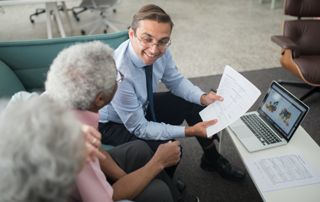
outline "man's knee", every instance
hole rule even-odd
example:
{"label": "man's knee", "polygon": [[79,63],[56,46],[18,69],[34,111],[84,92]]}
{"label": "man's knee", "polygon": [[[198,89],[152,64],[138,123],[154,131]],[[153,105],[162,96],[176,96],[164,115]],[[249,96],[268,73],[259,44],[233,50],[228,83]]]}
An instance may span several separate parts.
{"label": "man's knee", "polygon": [[[135,140],[134,142],[133,140],[130,146],[131,146],[128,152],[132,152],[136,157],[137,158],[142,158],[140,159],[145,160],[149,161],[152,157],[154,153],[153,152],[150,148],[148,144],[144,141],[140,140]],[[129,142],[128,144],[130,144]]]}
{"label": "man's knee", "polygon": [[166,183],[161,180],[157,179],[152,180],[149,185],[144,189],[142,193],[138,195],[135,199],[136,202],[150,202],[148,201],[157,202],[172,202],[174,201],[170,190]]}
{"label": "man's knee", "polygon": [[112,157],[118,164],[118,165],[128,173],[129,173],[143,166],[152,158],[153,154],[153,153],[147,144],[143,141],[139,140],[134,140],[136,141],[129,142],[121,145],[114,148],[110,151],[109,152]]}

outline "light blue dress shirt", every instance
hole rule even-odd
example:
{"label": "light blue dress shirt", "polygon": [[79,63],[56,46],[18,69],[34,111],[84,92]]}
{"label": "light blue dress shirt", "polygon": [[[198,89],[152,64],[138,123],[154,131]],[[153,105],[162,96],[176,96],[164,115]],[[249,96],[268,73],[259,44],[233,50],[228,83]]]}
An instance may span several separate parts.
{"label": "light blue dress shirt", "polygon": [[[124,75],[124,79],[118,83],[118,88],[111,103],[106,106],[99,111],[100,117],[100,122],[103,123],[110,121],[118,123],[123,123],[128,130],[140,138],[150,140],[167,140],[185,136],[185,126],[176,126],[168,124],[148,121],[145,117],[145,112],[147,105],[147,94],[145,74],[144,68],[145,64],[138,56],[135,52],[129,40],[127,41],[121,44],[114,52],[114,57],[116,64],[118,70]],[[169,50],[166,51],[153,65],[153,92],[156,92],[159,83],[163,82],[170,91],[175,95],[181,97],[190,102],[200,104],[200,96],[205,93],[198,87],[194,85],[187,79],[178,72],[176,65]]]}

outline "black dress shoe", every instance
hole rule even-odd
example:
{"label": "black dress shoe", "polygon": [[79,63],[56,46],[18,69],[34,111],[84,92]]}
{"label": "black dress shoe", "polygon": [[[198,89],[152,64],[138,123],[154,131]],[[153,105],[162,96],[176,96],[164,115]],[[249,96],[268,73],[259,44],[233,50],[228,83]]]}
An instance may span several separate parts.
{"label": "black dress shoe", "polygon": [[179,192],[180,192],[180,196],[178,197],[177,202],[200,202],[200,199],[196,196],[189,193],[188,192],[186,189],[186,185],[185,184],[182,180],[178,178],[176,181],[176,186]]}
{"label": "black dress shoe", "polygon": [[202,169],[208,171],[212,172],[215,171],[219,173],[223,178],[230,180],[236,181],[240,181],[244,179],[245,177],[245,173],[242,171],[233,167],[232,166],[227,159],[220,155],[220,157],[214,162],[213,162],[209,160],[203,155],[201,161],[201,165],[200,165]]}
{"label": "black dress shoe", "polygon": [[182,197],[184,198],[178,199],[178,202],[200,202],[200,200],[197,196],[187,193]]}

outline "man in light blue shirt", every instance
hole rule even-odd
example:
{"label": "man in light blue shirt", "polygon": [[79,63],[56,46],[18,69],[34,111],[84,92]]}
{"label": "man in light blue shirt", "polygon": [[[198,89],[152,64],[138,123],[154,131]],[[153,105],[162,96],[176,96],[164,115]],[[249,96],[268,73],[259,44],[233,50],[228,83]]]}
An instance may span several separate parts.
{"label": "man in light blue shirt", "polygon": [[[219,174],[227,179],[236,180],[242,180],[245,175],[243,172],[232,167],[230,163],[222,156],[217,151],[212,139],[207,139],[206,128],[214,124],[218,121],[214,120],[202,122],[199,113],[204,107],[216,101],[221,101],[224,99],[212,92],[206,93],[196,86],[183,76],[179,72],[168,48],[171,43],[170,37],[173,26],[170,16],[163,10],[159,7],[155,5],[147,5],[143,7],[134,15],[129,34],[130,39],[120,45],[114,52],[114,56],[119,75],[124,78],[119,79],[117,91],[111,103],[100,110],[100,120],[99,129],[102,134],[102,142],[108,144],[117,145],[137,139],[141,139],[147,142],[151,148],[155,151],[158,146],[163,143],[176,138],[187,137],[196,137],[200,144],[204,152],[201,161],[201,168],[210,171],[217,171]],[[154,93],[152,98],[148,93],[149,86],[146,76],[148,70],[152,71],[152,92],[156,92],[159,82],[164,83],[170,92]],[[180,126],[185,119],[189,126]]]}

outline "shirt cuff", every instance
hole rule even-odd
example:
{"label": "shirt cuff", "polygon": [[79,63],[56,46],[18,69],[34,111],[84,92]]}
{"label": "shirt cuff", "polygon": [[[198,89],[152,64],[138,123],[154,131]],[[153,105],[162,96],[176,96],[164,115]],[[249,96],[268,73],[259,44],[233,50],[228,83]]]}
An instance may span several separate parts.
{"label": "shirt cuff", "polygon": [[171,129],[172,135],[173,137],[171,138],[181,138],[185,137],[185,126],[172,126],[172,131]]}
{"label": "shirt cuff", "polygon": [[200,91],[196,93],[195,96],[195,100],[193,100],[193,102],[199,105],[203,106],[201,103],[201,96],[207,93],[203,92],[205,91]]}

